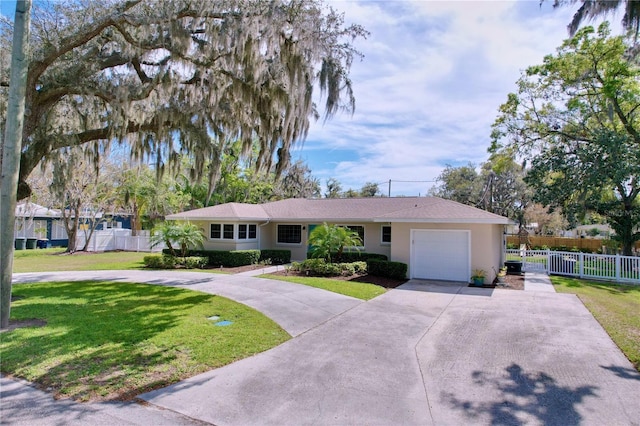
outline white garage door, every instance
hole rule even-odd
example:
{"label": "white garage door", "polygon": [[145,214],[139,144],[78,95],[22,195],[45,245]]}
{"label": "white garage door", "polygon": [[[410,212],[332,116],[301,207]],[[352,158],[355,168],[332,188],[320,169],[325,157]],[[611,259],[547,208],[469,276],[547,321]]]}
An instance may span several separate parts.
{"label": "white garage door", "polygon": [[468,282],[470,277],[470,231],[458,230],[412,230],[411,274],[413,278]]}

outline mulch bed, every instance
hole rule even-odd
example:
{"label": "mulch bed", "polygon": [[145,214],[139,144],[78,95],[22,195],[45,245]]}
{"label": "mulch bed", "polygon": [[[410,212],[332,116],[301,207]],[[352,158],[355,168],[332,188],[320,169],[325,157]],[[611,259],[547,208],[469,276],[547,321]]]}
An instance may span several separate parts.
{"label": "mulch bed", "polygon": [[[387,288],[394,288],[408,281],[375,276],[366,274],[362,275],[357,275],[349,276],[329,277],[332,279],[357,282],[368,283],[378,285]],[[524,274],[520,275],[506,275],[504,285],[496,285],[495,288],[517,290],[524,290]],[[223,272],[233,274],[258,269],[262,269],[269,266],[261,265],[247,265],[245,266],[230,268],[216,268]],[[307,276],[303,273],[289,271],[288,273],[283,271],[272,273],[272,275],[291,276]]]}
{"label": "mulch bed", "polygon": [[524,274],[517,275],[515,274],[507,274],[505,277],[505,283],[502,285],[497,284],[496,288],[500,288],[518,290],[524,290]]}

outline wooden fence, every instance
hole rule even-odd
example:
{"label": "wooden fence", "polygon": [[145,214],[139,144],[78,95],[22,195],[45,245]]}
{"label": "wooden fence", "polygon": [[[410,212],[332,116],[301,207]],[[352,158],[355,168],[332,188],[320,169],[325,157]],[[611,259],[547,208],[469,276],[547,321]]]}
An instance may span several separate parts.
{"label": "wooden fence", "polygon": [[[596,252],[603,249],[601,248],[606,245],[611,251],[615,245],[610,240],[589,238],[572,238],[560,237],[538,236],[530,235],[529,238],[532,248],[545,246],[551,248],[565,248],[569,250],[575,247],[579,249],[587,249],[595,253]],[[507,238],[507,244],[512,244],[517,247],[520,244],[518,235],[509,235]],[[637,242],[635,246],[636,250],[640,250],[640,242]]]}

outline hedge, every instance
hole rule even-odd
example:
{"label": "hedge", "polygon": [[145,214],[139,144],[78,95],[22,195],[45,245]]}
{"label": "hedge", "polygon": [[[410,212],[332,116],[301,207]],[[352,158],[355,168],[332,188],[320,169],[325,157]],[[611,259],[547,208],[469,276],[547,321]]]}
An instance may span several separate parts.
{"label": "hedge", "polygon": [[311,275],[318,276],[350,276],[359,273],[365,273],[367,266],[365,262],[339,263],[327,263],[325,259],[319,258],[314,258],[310,259],[307,259],[301,262],[293,262],[291,268],[294,271],[306,272]]}
{"label": "hedge", "polygon": [[283,250],[267,249],[265,250],[261,250],[259,261],[262,262],[267,262],[274,265],[279,265],[286,264],[290,263],[291,259],[291,250]]}
{"label": "hedge", "polygon": [[373,259],[369,259],[367,262],[367,270],[370,275],[392,278],[397,279],[405,279],[407,272],[408,268],[407,264],[400,262],[389,261]]}
{"label": "hedge", "polygon": [[146,267],[154,269],[173,269],[177,266],[183,266],[188,269],[202,269],[207,266],[208,261],[208,257],[200,257],[194,256],[182,258],[183,257],[176,257],[169,255],[164,254],[160,255],[152,255],[143,257],[143,261]]}
{"label": "hedge", "polygon": [[[344,252],[339,255],[336,253],[332,253],[331,258],[332,262],[337,263],[350,263],[362,261],[366,261],[370,259],[383,260],[388,260],[387,256],[383,254],[362,252],[352,251]],[[311,252],[307,252],[307,258],[309,259],[313,257]]]}
{"label": "hedge", "polygon": [[[235,267],[256,264],[262,261],[266,261],[270,258],[270,263],[275,265],[289,263],[291,258],[291,250],[236,250],[232,251],[212,250],[190,250],[188,256],[208,257],[208,266],[219,267]],[[170,255],[169,249],[164,249],[162,254]]]}

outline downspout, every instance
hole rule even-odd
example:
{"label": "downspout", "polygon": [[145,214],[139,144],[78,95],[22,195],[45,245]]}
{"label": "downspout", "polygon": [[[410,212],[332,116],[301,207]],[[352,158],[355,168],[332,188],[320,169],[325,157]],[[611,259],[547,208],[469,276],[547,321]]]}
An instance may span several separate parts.
{"label": "downspout", "polygon": [[[258,249],[261,250],[262,250],[261,243],[261,237],[262,231],[261,229],[258,235]],[[269,224],[270,223],[270,219],[266,219],[268,220],[264,223],[263,224],[259,224],[260,229],[261,228]]]}

